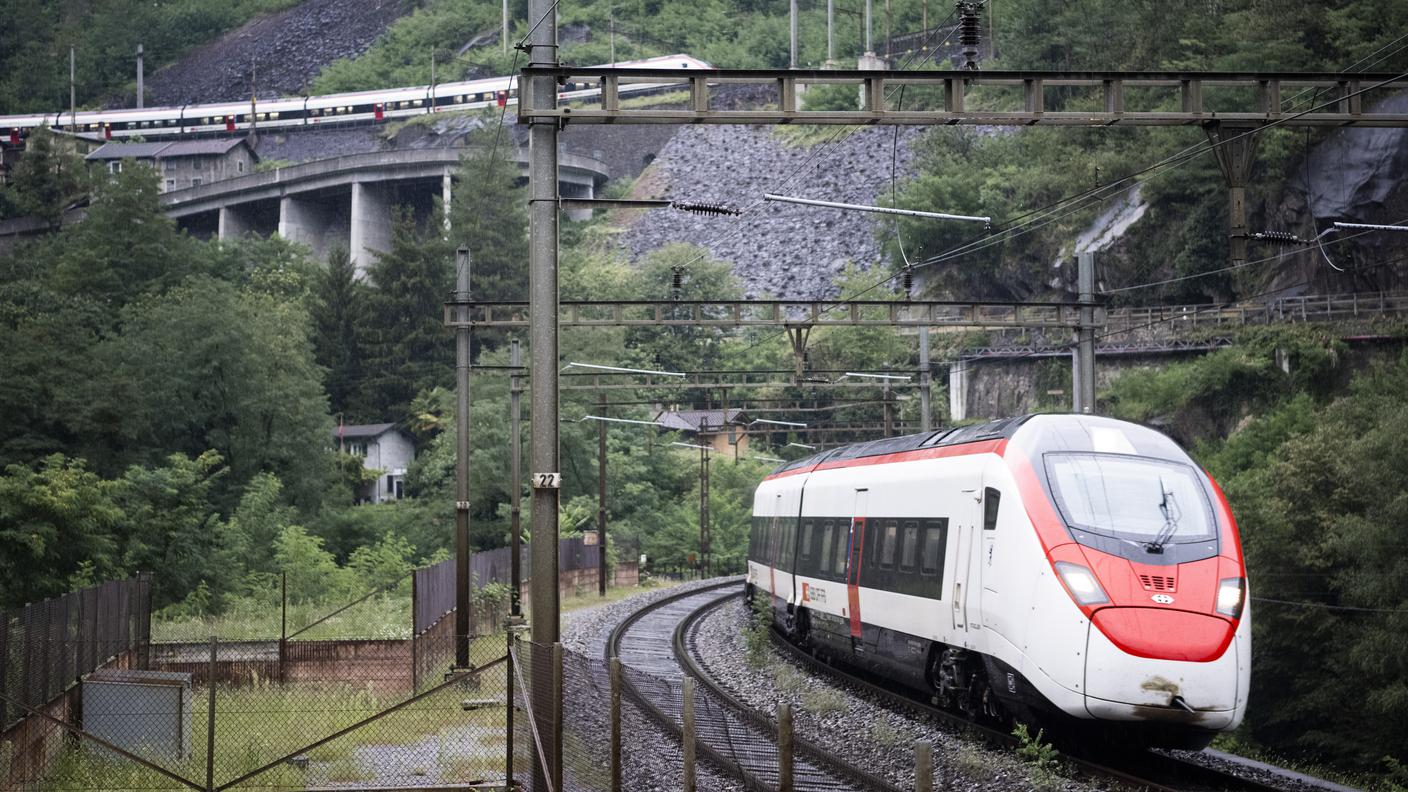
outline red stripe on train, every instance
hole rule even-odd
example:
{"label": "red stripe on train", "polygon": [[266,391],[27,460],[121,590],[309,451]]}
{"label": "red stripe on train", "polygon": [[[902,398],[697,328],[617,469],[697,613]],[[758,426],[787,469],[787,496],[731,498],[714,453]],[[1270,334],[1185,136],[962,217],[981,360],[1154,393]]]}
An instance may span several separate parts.
{"label": "red stripe on train", "polygon": [[987,453],[992,453],[1003,456],[1008,440],[1000,439],[900,452],[892,454],[826,462],[814,466],[799,468],[769,475],[763,480],[768,480],[818,471],[951,457]]}

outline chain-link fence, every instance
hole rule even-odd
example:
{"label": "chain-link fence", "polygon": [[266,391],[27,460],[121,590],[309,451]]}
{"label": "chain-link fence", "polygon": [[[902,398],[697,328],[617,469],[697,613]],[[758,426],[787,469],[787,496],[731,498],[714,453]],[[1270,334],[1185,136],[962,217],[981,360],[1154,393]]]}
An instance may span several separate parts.
{"label": "chain-link fence", "polygon": [[205,646],[158,660],[153,670],[99,671],[85,679],[78,696],[79,713],[45,720],[66,734],[58,754],[45,763],[18,763],[6,756],[7,789],[34,790],[222,789],[233,788],[302,789],[324,787],[374,789],[503,783],[506,757],[508,668],[502,636],[473,639],[468,669],[446,669],[416,686],[408,641],[301,641],[284,664],[282,679],[270,674],[270,660],[242,642],[225,645],[214,639]]}

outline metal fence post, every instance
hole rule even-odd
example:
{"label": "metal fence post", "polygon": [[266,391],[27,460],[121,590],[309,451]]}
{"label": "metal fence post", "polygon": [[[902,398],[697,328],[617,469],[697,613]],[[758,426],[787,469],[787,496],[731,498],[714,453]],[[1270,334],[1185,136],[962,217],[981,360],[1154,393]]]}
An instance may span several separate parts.
{"label": "metal fence post", "polygon": [[278,649],[278,670],[279,680],[282,685],[285,681],[286,646],[287,640],[287,575],[286,570],[281,570],[281,631]]}
{"label": "metal fence post", "polygon": [[562,791],[562,770],[563,698],[561,692],[563,688],[563,647],[559,641],[552,645],[551,659],[552,663],[552,689],[558,693],[553,698],[551,730],[557,750],[550,755],[553,789]]}
{"label": "metal fence post", "polygon": [[[417,621],[419,613],[418,604],[417,575],[415,570],[411,571],[412,635],[410,640],[411,662],[411,690],[413,695],[418,691],[418,658],[419,626]],[[511,718],[512,701],[509,701],[509,717]]]}
{"label": "metal fence post", "polygon": [[682,737],[683,759],[683,792],[696,792],[695,741],[696,737],[695,728],[694,705],[695,681],[692,676],[685,676],[683,682]]}
{"label": "metal fence post", "polygon": [[778,786],[778,792],[793,792],[793,741],[792,718],[790,704],[784,702],[777,705],[779,765]]}
{"label": "metal fence post", "polygon": [[208,792],[215,791],[214,776],[215,736],[216,732],[216,671],[218,652],[218,639],[213,634],[210,638],[210,653],[207,674],[208,695],[207,740],[206,772],[205,787]]}
{"label": "metal fence post", "polygon": [[515,703],[514,694],[514,678],[519,669],[515,669],[516,657],[514,649],[515,632],[511,624],[506,631],[506,655],[507,661],[505,707],[505,732],[506,744],[505,789],[510,790],[515,788],[513,772],[515,759],[514,730]]}
{"label": "metal fence post", "polygon": [[931,743],[925,742],[916,742],[914,747],[915,755],[915,792],[933,792],[933,747]]}
{"label": "metal fence post", "polygon": [[10,611],[6,609],[0,609],[0,732],[8,726],[7,701],[6,697],[9,662]]}
{"label": "metal fence post", "polygon": [[621,663],[618,657],[612,657],[609,662],[610,684],[610,772],[612,792],[622,792],[621,768]]}

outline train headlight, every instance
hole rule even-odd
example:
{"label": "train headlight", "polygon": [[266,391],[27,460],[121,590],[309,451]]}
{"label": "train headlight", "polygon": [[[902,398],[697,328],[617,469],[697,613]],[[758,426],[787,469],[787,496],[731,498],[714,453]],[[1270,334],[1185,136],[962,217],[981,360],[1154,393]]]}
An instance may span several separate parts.
{"label": "train headlight", "polygon": [[1054,565],[1064,584],[1073,597],[1079,604],[1088,606],[1108,603],[1109,600],[1093,573],[1087,568],[1070,562],[1057,561]]}
{"label": "train headlight", "polygon": [[1216,612],[1233,619],[1240,619],[1245,599],[1245,578],[1238,577],[1222,579],[1219,584],[1216,606]]}

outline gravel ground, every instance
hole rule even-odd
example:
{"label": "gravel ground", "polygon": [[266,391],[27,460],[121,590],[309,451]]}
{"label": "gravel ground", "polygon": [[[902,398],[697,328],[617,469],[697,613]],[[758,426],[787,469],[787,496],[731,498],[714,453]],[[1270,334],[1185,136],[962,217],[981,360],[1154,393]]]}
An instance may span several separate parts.
{"label": "gravel ground", "polygon": [[[922,131],[902,127],[895,149],[893,129],[862,128],[829,144],[806,148],[785,144],[768,127],[699,125],[682,127],[654,160],[652,183],[670,198],[743,208],[761,201],[764,192],[850,203],[871,204],[889,191],[893,148],[896,174],[901,183],[913,176],[911,145]],[[704,246],[716,257],[732,264],[750,298],[766,293],[788,299],[826,298],[837,293],[831,281],[849,261],[868,267],[881,255],[876,236],[876,215],[780,203],[763,203],[740,218],[705,216],[665,209],[652,210],[622,235],[621,245],[636,257],[669,243],[682,242]]]}
{"label": "gravel ground", "polygon": [[[718,609],[701,622],[697,631],[700,662],[736,696],[759,708],[773,709],[779,701],[788,701],[793,707],[794,731],[856,765],[882,775],[901,788],[913,788],[913,743],[921,741],[934,745],[935,788],[991,792],[1019,789],[1064,790],[1091,790],[1112,788],[1087,782],[1037,774],[1010,754],[978,745],[907,714],[879,705],[866,694],[856,694],[815,678],[771,648],[768,665],[762,672],[747,663],[744,636],[748,613],[741,600]],[[854,724],[866,724],[859,731]]]}

